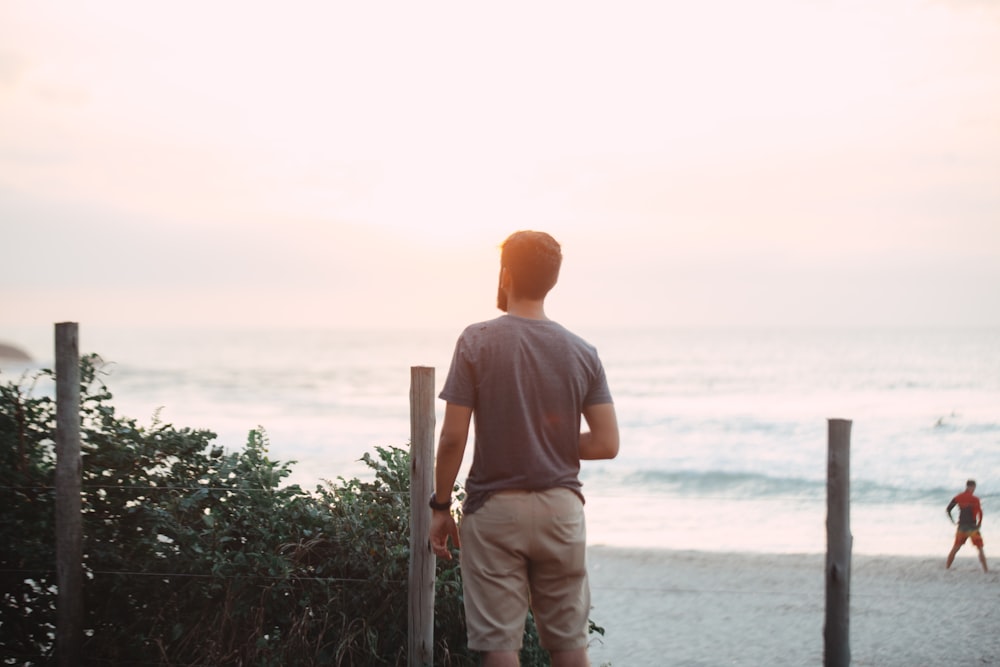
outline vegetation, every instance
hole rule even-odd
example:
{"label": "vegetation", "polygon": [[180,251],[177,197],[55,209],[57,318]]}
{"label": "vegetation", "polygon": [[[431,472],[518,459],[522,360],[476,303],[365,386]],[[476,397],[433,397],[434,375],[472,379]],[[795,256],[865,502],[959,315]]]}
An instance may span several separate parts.
{"label": "vegetation", "polygon": [[[231,453],[214,444],[215,433],[158,423],[146,428],[116,414],[100,375],[100,358],[90,355],[81,363],[82,407],[85,645],[86,664],[233,665],[406,665],[409,492],[409,452],[390,446],[362,456],[374,475],[373,481],[337,479],[310,492],[281,482],[290,474],[289,464],[270,460],[265,431],[251,430],[244,450]],[[56,587],[54,535],[55,402],[34,390],[38,380],[52,377],[47,371],[38,377],[0,387],[0,663],[12,665],[47,665],[54,651]],[[479,662],[466,646],[459,573],[456,560],[437,562],[434,656],[436,665],[463,666]],[[529,618],[522,658],[525,665],[548,664]]]}

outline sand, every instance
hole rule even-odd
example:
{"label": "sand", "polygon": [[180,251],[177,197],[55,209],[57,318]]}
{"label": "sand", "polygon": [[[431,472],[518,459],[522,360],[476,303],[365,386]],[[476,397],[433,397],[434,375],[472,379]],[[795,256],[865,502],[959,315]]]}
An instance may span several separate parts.
{"label": "sand", "polygon": [[[629,550],[593,545],[588,552],[592,592],[592,619],[607,630],[603,640],[595,640],[589,652],[593,667],[703,667],[726,665],[801,667],[824,664],[825,585],[823,555],[771,555],[652,550]],[[940,558],[853,555],[852,563],[849,638],[853,666],[894,667],[1000,665],[1000,553],[991,573],[982,572],[975,550],[966,545],[949,571],[944,568],[944,552]]]}

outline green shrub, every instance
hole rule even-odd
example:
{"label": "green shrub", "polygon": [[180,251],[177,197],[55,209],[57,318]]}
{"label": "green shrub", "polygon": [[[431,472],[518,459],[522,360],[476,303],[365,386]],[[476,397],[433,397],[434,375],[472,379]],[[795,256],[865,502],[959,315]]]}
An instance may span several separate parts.
{"label": "green shrub", "polygon": [[0,596],[0,650],[5,664],[33,664],[51,646],[55,625],[55,576],[54,465],[54,404],[48,397],[30,397],[33,383],[26,387],[15,384],[0,385]]}
{"label": "green shrub", "polygon": [[[262,428],[250,432],[244,449],[232,453],[215,444],[215,433],[158,423],[145,427],[116,414],[100,375],[100,358],[92,355],[81,360],[82,414],[85,644],[86,664],[243,665],[406,665],[409,550],[409,456],[406,450],[386,446],[362,457],[373,473],[372,481],[339,478],[306,492],[297,485],[282,486],[291,466],[268,458],[268,440]],[[54,647],[56,588],[54,541],[54,401],[36,391],[37,382],[52,381],[50,372],[0,388],[0,663],[37,666],[50,661]],[[479,662],[466,646],[461,583],[456,559],[437,563],[434,664],[461,667]],[[522,659],[525,666],[549,664],[529,618]]]}

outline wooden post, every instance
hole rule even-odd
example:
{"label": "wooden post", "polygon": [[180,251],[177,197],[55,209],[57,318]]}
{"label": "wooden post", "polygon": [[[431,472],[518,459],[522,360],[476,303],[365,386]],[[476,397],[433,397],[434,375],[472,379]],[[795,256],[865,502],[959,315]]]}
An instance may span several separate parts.
{"label": "wooden post", "polygon": [[847,667],[851,660],[849,636],[849,618],[852,536],[850,530],[850,444],[851,420],[829,419],[828,424],[827,549],[826,568],[826,611],[824,633],[824,667]]}
{"label": "wooden post", "polygon": [[68,322],[55,324],[56,422],[55,519],[58,593],[57,598],[56,653],[58,667],[71,667],[82,663],[83,613],[82,582],[82,543],[80,373],[77,323]]}
{"label": "wooden post", "polygon": [[411,417],[411,453],[409,600],[408,629],[409,640],[408,667],[421,667],[433,665],[435,558],[429,547],[429,535],[431,516],[428,500],[433,490],[435,412],[434,407],[434,367],[411,367],[410,413]]}

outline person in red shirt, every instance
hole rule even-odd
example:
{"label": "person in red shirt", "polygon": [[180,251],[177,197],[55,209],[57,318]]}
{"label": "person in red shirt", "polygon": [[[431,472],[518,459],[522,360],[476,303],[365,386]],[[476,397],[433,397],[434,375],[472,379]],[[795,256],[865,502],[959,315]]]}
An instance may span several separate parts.
{"label": "person in red shirt", "polygon": [[980,531],[983,515],[979,498],[975,496],[976,482],[970,478],[967,482],[966,491],[955,496],[947,506],[946,511],[952,523],[956,523],[951,513],[955,506],[959,506],[959,515],[954,545],[947,559],[946,568],[950,568],[958,551],[968,539],[972,540],[973,545],[977,547],[980,561],[984,572],[988,572],[987,564],[983,547],[983,541]]}

